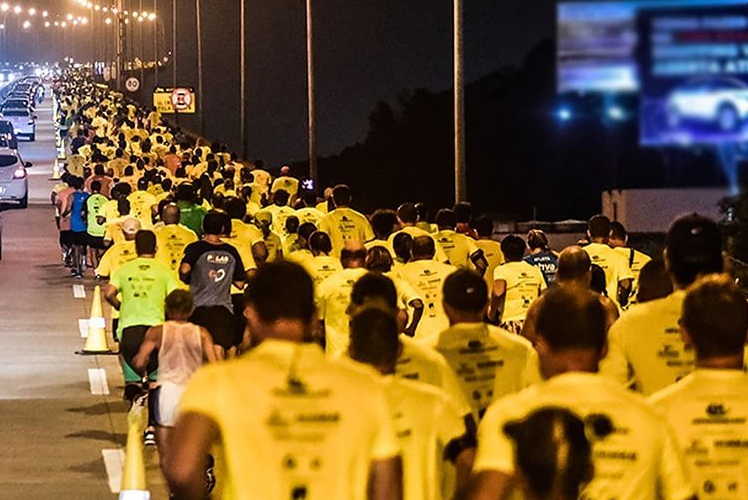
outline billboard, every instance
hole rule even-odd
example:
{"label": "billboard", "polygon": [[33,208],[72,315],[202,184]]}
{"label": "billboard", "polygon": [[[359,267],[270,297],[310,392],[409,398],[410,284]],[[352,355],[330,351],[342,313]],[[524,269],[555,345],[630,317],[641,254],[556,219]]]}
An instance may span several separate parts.
{"label": "billboard", "polygon": [[154,90],[153,99],[153,106],[162,114],[194,114],[196,111],[196,101],[194,89],[185,87],[171,88],[165,88],[159,87]]}
{"label": "billboard", "polygon": [[704,145],[748,141],[748,7],[718,6],[683,8],[673,11],[665,9],[648,9],[639,13],[637,22],[641,42],[639,62],[641,95],[640,100],[640,133],[642,145]]}
{"label": "billboard", "polygon": [[748,6],[748,0],[627,0],[621,1],[596,1],[562,2],[557,7],[557,85],[559,93],[572,92],[638,92],[641,87],[641,77],[637,54],[642,40],[638,22],[640,16],[650,10],[678,12],[683,9],[720,6]]}

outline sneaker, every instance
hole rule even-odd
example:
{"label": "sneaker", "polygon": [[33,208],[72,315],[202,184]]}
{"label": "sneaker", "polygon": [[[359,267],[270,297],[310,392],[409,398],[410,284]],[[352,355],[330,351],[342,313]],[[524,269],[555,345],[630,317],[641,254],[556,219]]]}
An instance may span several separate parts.
{"label": "sneaker", "polygon": [[143,437],[143,441],[144,445],[149,446],[156,446],[155,427],[150,426],[145,429]]}

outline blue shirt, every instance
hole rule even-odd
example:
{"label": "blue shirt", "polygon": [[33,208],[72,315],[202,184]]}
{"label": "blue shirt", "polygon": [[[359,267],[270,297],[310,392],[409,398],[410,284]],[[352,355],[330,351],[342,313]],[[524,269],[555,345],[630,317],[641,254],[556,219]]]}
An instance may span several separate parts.
{"label": "blue shirt", "polygon": [[87,232],[87,222],[82,214],[83,208],[85,205],[86,201],[90,195],[84,192],[77,191],[72,194],[72,208],[70,216],[70,223],[71,231],[76,232]]}
{"label": "blue shirt", "polygon": [[539,253],[525,257],[523,260],[528,263],[539,268],[545,280],[548,287],[552,286],[555,283],[558,266],[558,257],[550,251],[542,251]]}

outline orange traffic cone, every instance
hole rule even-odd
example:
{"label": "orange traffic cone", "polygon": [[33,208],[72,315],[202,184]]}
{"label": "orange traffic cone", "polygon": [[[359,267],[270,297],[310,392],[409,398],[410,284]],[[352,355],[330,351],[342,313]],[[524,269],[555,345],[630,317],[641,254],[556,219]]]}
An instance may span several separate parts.
{"label": "orange traffic cone", "polygon": [[128,416],[128,431],[124,465],[119,500],[150,500],[150,495],[146,485],[146,474],[142,436],[146,420],[145,397],[134,402]]}
{"label": "orange traffic cone", "polygon": [[112,352],[107,343],[106,327],[106,323],[103,312],[100,286],[97,285],[94,290],[94,294],[92,304],[90,317],[88,325],[88,334],[84,348],[78,354],[86,355],[111,354]]}

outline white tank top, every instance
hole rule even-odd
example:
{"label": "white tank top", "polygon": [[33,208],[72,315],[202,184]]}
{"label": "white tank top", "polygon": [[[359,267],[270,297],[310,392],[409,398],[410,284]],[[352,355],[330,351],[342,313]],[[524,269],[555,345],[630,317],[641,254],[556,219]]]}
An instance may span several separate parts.
{"label": "white tank top", "polygon": [[162,325],[162,339],[158,357],[158,383],[169,382],[179,385],[185,385],[193,374],[203,363],[203,351],[199,326],[189,323],[182,323],[167,321]]}

